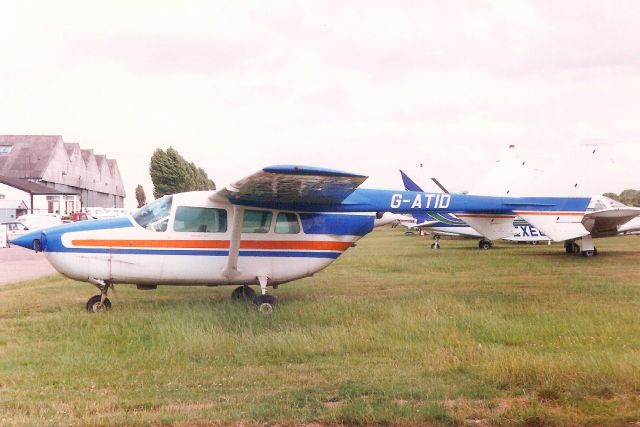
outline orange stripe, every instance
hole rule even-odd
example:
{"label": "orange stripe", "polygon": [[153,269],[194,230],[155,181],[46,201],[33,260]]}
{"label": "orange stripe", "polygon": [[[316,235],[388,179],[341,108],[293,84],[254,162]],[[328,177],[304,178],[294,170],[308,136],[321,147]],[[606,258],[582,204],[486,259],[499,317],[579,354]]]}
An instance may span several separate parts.
{"label": "orange stripe", "polygon": [[[118,240],[96,239],[80,239],[71,241],[74,246],[95,247],[125,247],[148,248],[213,249],[228,249],[230,245],[229,240]],[[240,249],[289,249],[312,250],[325,250],[344,251],[353,244],[349,242],[313,241],[266,241],[246,240],[240,242]]]}
{"label": "orange stripe", "polygon": [[72,244],[78,246],[101,247],[135,247],[158,248],[214,248],[223,249],[229,247],[229,241],[221,240],[204,241],[192,240],[117,240],[95,239],[80,239],[76,240],[72,240]]}

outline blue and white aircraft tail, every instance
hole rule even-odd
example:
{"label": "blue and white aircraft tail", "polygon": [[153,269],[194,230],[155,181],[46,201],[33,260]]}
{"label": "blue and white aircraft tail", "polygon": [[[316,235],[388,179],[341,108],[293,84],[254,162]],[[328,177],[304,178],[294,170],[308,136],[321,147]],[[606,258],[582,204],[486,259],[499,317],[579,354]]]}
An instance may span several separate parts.
{"label": "blue and white aircraft tail", "polygon": [[[267,292],[269,288],[315,274],[328,266],[361,238],[373,230],[377,213],[420,214],[431,212],[442,215],[451,212],[482,216],[514,216],[517,209],[559,219],[582,217],[590,201],[584,198],[510,198],[428,193],[417,191],[395,191],[359,188],[368,176],[313,167],[281,165],[267,167],[218,191],[191,192],[165,196],[143,207],[128,217],[72,223],[26,234],[12,241],[16,245],[42,251],[57,270],[68,277],[95,285],[101,293],[87,300],[86,309],[91,312],[110,308],[107,292],[116,283],[136,284],[140,289],[153,289],[160,285],[238,286],[232,295],[238,298],[250,297],[261,310],[270,311],[277,300]],[[250,285],[260,285],[260,295],[255,295]]]}

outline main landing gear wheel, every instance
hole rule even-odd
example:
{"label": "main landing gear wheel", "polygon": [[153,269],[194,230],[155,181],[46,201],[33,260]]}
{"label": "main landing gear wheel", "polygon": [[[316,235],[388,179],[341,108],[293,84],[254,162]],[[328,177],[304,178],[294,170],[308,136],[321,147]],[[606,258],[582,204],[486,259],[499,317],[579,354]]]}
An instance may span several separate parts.
{"label": "main landing gear wheel", "polygon": [[256,297],[256,293],[255,292],[251,287],[247,286],[239,286],[233,291],[231,295],[232,299],[237,300],[252,300]]}
{"label": "main landing gear wheel", "polygon": [[268,314],[272,313],[274,307],[277,302],[277,298],[271,295],[264,294],[256,297],[253,299],[253,303],[258,307],[258,311],[264,314]]}
{"label": "main landing gear wheel", "polygon": [[432,243],[430,247],[432,248],[430,249],[440,249],[440,245],[439,242],[436,242]]}
{"label": "main landing gear wheel", "polygon": [[493,247],[493,243],[491,241],[482,239],[484,240],[480,240],[478,244],[479,248],[485,250],[491,249]]}
{"label": "main landing gear wheel", "polygon": [[580,246],[577,243],[573,242],[569,242],[565,243],[565,249],[566,253],[572,254],[576,254],[581,252]]}
{"label": "main landing gear wheel", "polygon": [[581,252],[582,256],[587,257],[592,257],[597,255],[598,253],[597,248],[592,249],[594,250],[589,250],[583,251]]}
{"label": "main landing gear wheel", "polygon": [[86,306],[86,310],[91,313],[96,313],[106,311],[111,309],[111,304],[110,300],[106,297],[102,302],[102,295],[94,295],[87,301]]}

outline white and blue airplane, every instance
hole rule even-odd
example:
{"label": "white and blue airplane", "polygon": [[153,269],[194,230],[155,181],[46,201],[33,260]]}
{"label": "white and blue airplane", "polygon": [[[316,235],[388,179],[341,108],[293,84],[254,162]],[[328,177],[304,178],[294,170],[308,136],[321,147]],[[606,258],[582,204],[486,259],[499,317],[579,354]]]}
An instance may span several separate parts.
{"label": "white and blue airplane", "polygon": [[[491,241],[499,239],[510,241],[536,243],[543,241],[549,242],[553,241],[532,223],[539,224],[540,218],[535,215],[529,215],[528,220],[515,216],[502,218],[506,222],[512,219],[512,229],[507,225],[502,229],[486,230],[484,221],[478,221],[478,216],[472,213],[444,214],[428,212],[420,214],[414,214],[416,221],[411,227],[428,229],[440,234],[459,235],[469,237],[480,237],[479,245],[480,249],[490,249],[493,245]],[[590,257],[597,255],[598,251],[593,242],[593,238],[620,236],[640,231],[640,208],[627,206],[610,198],[601,195],[591,197],[587,210],[580,222],[582,227],[576,224],[576,229],[582,231],[581,240],[582,246],[578,245],[575,238],[569,238],[564,241],[566,252]],[[399,170],[406,190],[421,191],[419,186],[401,170]],[[446,193],[448,192],[434,179],[437,185]],[[431,247],[440,248],[437,240]]]}
{"label": "white and blue airplane", "polygon": [[[268,293],[268,288],[312,275],[325,268],[374,228],[375,220],[383,212],[415,214],[425,212],[444,213],[453,212],[474,215],[479,222],[485,222],[487,231],[503,225],[501,218],[536,214],[555,237],[564,240],[581,236],[583,232],[572,225],[583,218],[590,198],[541,197],[525,198],[491,197],[357,188],[366,180],[366,176],[313,167],[283,165],[267,167],[221,190],[183,193],[163,197],[138,210],[131,216],[66,224],[26,234],[11,242],[17,245],[43,252],[57,271],[70,278],[94,284],[101,292],[87,300],[86,309],[91,312],[109,309],[108,291],[115,284],[135,284],[141,289],[153,289],[160,285],[236,285],[233,296],[239,298],[251,297],[261,311],[272,311],[276,298]],[[256,297],[250,285],[259,285],[261,292]]]}
{"label": "white and blue airplane", "polygon": [[[449,213],[424,212],[422,213],[414,214],[415,222],[412,224],[405,224],[409,228],[426,229],[433,233],[436,237],[441,236],[459,236],[475,238],[479,238],[478,245],[480,249],[489,249],[493,247],[493,242],[470,225],[461,218],[467,218],[467,221],[474,222],[474,214],[462,213],[457,214]],[[511,233],[500,238],[503,240],[536,244],[540,242],[550,242],[551,240],[543,233],[526,221],[516,216],[512,216],[512,228]],[[421,187],[407,175],[404,171],[399,170],[406,191],[424,191]],[[437,239],[431,246],[432,249],[440,249],[439,239]],[[449,194],[447,190],[441,186],[439,182],[434,179],[437,185],[447,194]]]}

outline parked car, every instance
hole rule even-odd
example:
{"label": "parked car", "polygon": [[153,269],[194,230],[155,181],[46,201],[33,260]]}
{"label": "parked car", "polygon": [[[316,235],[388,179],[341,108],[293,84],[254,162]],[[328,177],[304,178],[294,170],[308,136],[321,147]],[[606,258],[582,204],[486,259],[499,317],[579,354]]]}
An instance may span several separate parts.
{"label": "parked car", "polygon": [[96,219],[84,212],[72,212],[72,213],[66,216],[62,217],[63,224],[64,223],[82,221],[94,219]]}
{"label": "parked car", "polygon": [[27,233],[30,229],[20,222],[15,221],[11,222],[4,222],[0,224],[6,225],[7,231],[7,237],[8,241],[9,241],[22,235]]}
{"label": "parked car", "polygon": [[21,223],[31,230],[35,230],[54,226],[63,224],[62,219],[60,215],[56,214],[25,214],[27,215],[22,215],[17,218],[16,221]]}

